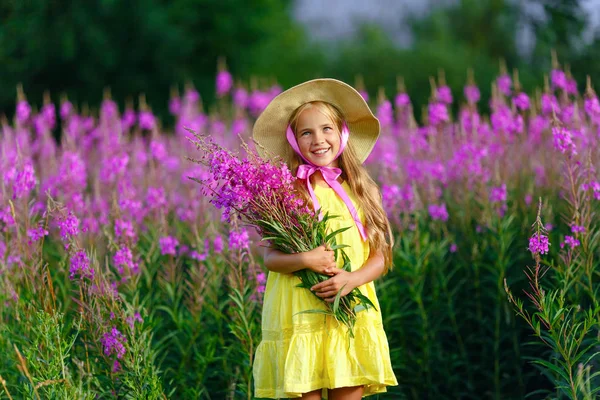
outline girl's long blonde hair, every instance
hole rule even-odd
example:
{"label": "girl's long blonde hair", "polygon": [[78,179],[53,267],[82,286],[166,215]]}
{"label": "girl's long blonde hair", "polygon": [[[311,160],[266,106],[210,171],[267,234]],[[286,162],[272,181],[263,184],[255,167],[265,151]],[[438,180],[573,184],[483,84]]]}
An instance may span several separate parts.
{"label": "girl's long blonde hair", "polygon": [[[341,177],[348,183],[357,201],[358,208],[362,209],[365,219],[365,226],[367,230],[370,253],[381,251],[384,257],[385,274],[392,268],[392,254],[393,238],[388,218],[382,206],[381,193],[377,185],[360,162],[350,142],[339,157],[339,166],[342,171]],[[303,104],[292,113],[289,124],[295,134],[300,114],[305,110],[314,107],[332,120],[341,132],[344,122],[343,114],[334,105],[324,102],[316,101]],[[298,168],[303,162],[299,155],[288,145],[287,161],[291,171],[295,176]],[[296,188],[307,203],[311,202],[306,185],[301,182],[297,181]]]}

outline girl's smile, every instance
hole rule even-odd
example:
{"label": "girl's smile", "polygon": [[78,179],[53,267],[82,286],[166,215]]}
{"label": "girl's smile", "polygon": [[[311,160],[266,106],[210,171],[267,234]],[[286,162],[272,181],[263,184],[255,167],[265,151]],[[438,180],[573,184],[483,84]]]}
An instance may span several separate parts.
{"label": "girl's smile", "polygon": [[303,111],[298,118],[296,133],[296,137],[301,154],[307,160],[317,166],[323,166],[338,167],[337,155],[339,151],[341,143],[340,134],[338,127],[329,117],[324,114],[316,107],[312,107]]}

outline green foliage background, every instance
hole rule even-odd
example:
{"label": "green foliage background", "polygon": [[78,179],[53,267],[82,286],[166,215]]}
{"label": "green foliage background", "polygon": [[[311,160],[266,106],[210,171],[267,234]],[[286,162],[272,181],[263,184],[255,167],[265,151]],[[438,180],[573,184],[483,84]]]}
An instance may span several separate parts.
{"label": "green foliage background", "polygon": [[[476,80],[488,83],[498,72],[498,60],[503,57],[510,68],[518,68],[525,87],[541,86],[543,82],[539,71],[550,71],[550,49],[557,49],[561,62],[569,64],[579,83],[585,81],[585,74],[600,78],[600,65],[592,63],[600,53],[600,42],[597,38],[585,46],[581,39],[587,18],[578,2],[571,0],[544,0],[532,1],[545,9],[546,19],[541,19],[527,14],[510,0],[462,0],[451,6],[434,8],[427,16],[397,22],[410,25],[414,40],[411,48],[400,48],[377,26],[365,25],[351,38],[333,43],[322,43],[309,39],[309,33],[292,18],[293,0],[255,0],[251,2],[236,0],[90,0],[83,2],[67,0],[3,0],[0,5],[0,111],[10,116],[14,111],[16,84],[22,82],[30,102],[41,105],[42,93],[48,89],[56,102],[60,93],[66,93],[76,103],[99,104],[104,87],[110,86],[114,98],[122,104],[129,98],[145,92],[150,105],[163,118],[167,116],[167,99],[170,87],[192,81],[199,90],[206,105],[213,103],[217,58],[224,56],[233,76],[246,82],[253,76],[259,76],[287,87],[314,77],[329,76],[353,82],[357,74],[363,74],[368,89],[373,95],[379,86],[385,86],[388,98],[396,92],[396,75],[403,75],[417,111],[429,98],[429,77],[444,69],[450,87],[457,93],[462,93],[467,68],[474,67]],[[518,26],[523,23],[531,25],[537,40],[530,56],[521,56],[518,51]],[[482,87],[483,99],[489,97],[490,87]]]}

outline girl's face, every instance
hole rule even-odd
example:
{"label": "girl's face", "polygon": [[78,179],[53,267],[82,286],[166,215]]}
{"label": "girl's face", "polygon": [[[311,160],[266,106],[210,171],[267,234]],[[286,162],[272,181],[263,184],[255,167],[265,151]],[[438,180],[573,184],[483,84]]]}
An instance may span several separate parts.
{"label": "girl's face", "polygon": [[338,162],[337,155],[341,144],[340,133],[336,124],[316,107],[311,107],[301,112],[298,118],[296,128],[296,137],[299,148],[304,158],[317,166],[338,167]]}

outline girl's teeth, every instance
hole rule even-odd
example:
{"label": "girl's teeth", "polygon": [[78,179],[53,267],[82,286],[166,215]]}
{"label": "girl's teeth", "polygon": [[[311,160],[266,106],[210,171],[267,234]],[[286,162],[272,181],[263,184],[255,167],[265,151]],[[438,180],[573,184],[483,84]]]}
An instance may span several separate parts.
{"label": "girl's teeth", "polygon": [[322,154],[328,151],[328,149],[325,149],[323,150],[316,151],[313,153],[318,154]]}

